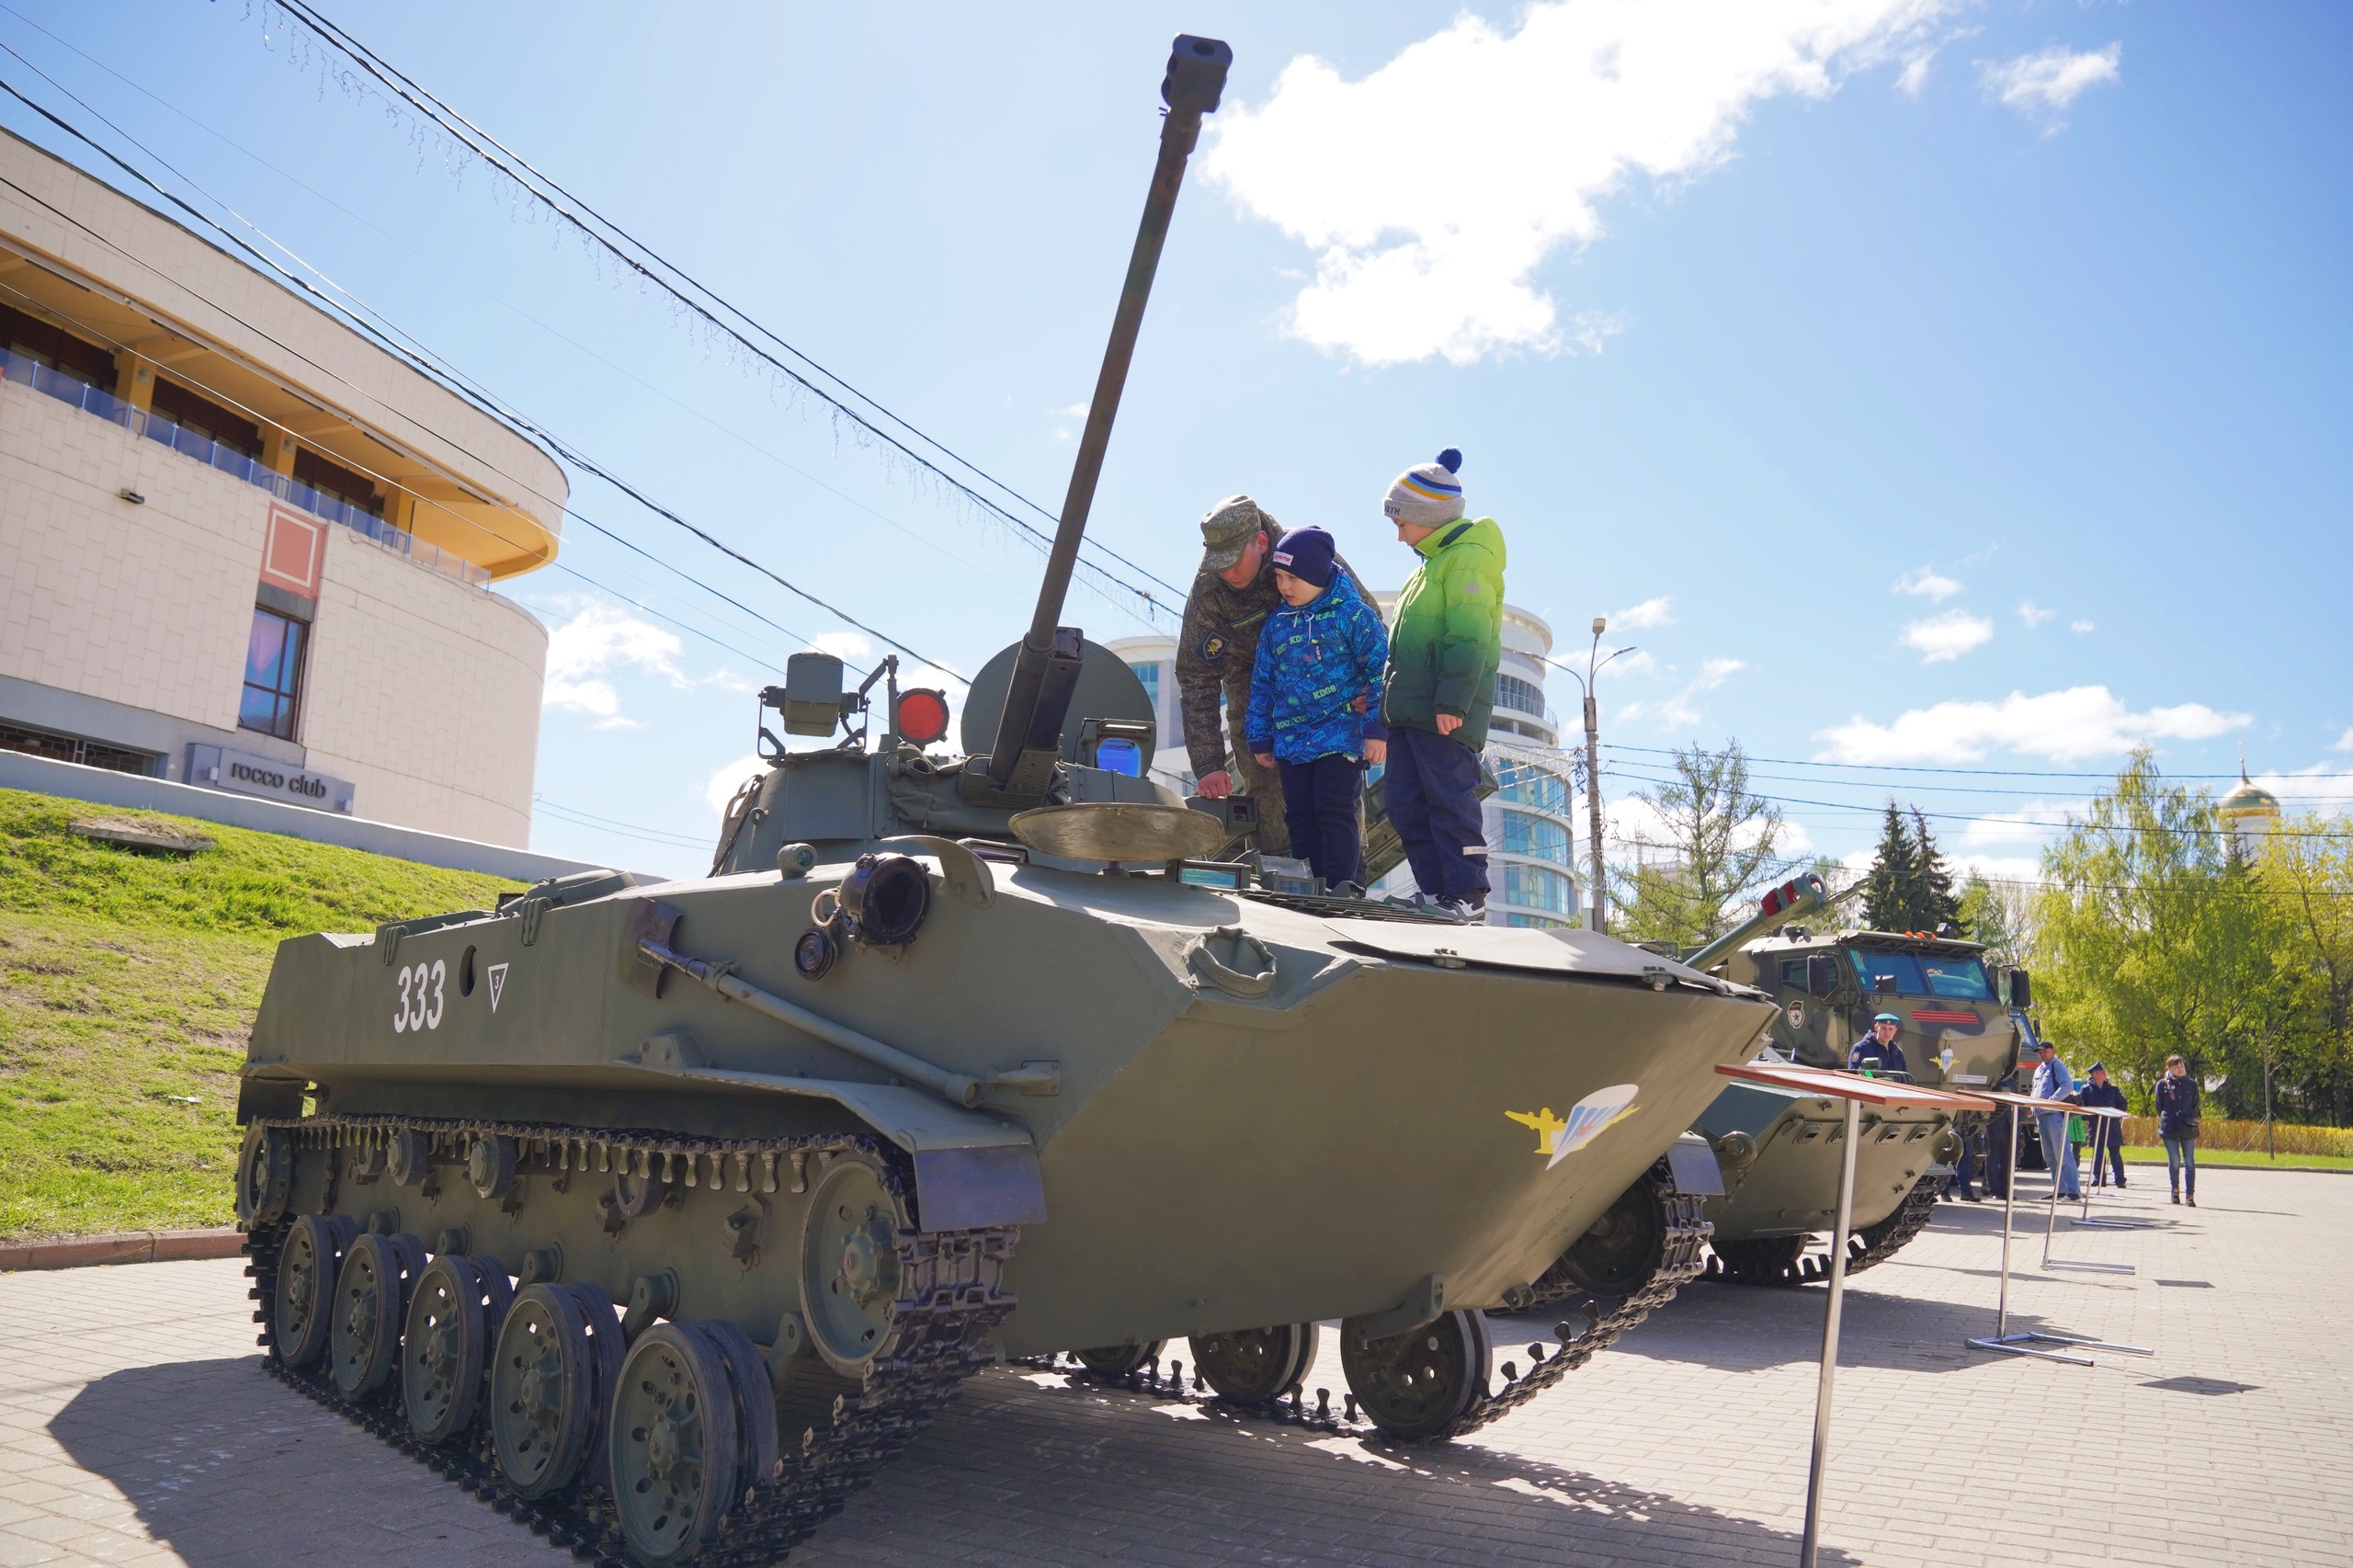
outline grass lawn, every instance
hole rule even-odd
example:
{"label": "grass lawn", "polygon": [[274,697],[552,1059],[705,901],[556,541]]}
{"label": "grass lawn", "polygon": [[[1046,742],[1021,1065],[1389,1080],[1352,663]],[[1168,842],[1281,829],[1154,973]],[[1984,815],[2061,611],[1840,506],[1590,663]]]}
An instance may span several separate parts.
{"label": "grass lawn", "polygon": [[[278,939],[316,930],[367,930],[385,920],[491,903],[517,883],[244,830],[0,790],[0,1239],[230,1223],[237,1068]],[[77,815],[159,819],[214,838],[218,847],[188,857],[147,855],[73,836],[66,829]]]}
{"label": "grass lawn", "polygon": [[[2353,1169],[2353,1158],[2332,1155],[2280,1153],[2275,1160],[2257,1151],[2209,1150],[2201,1146],[2195,1156],[2200,1166],[2242,1166],[2316,1169]],[[2128,1144],[2123,1150],[2127,1164],[2165,1165],[2165,1156],[2162,1147],[2136,1147]]]}

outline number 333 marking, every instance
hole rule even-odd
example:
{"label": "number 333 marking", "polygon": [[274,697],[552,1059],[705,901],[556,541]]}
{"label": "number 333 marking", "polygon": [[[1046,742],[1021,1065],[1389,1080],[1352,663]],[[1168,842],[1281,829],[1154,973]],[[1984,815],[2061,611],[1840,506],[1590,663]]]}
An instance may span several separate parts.
{"label": "number 333 marking", "polygon": [[429,966],[424,963],[403,967],[397,975],[401,996],[392,1021],[394,1033],[437,1028],[443,1017],[446,960],[435,960]]}

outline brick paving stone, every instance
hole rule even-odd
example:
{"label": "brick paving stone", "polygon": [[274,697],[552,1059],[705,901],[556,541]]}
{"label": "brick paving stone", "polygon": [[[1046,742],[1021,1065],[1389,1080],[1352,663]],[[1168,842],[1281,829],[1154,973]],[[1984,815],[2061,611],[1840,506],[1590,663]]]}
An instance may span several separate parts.
{"label": "brick paving stone", "polygon": [[[1916,1568],[2022,1563],[2353,1566],[2353,1338],[2340,1332],[2342,1281],[2353,1275],[2353,1178],[2214,1170],[2200,1210],[2174,1209],[2144,1186],[2104,1204],[2152,1229],[2057,1232],[2057,1259],[2131,1262],[2131,1277],[2041,1271],[2039,1223],[2014,1243],[2013,1324],[2150,1346],[2151,1358],[2098,1353],[2091,1369],[1973,1352],[1962,1341],[1992,1330],[1999,1209],[1949,1204],[1904,1255],[1855,1281],[1849,1297],[1825,1514],[1824,1562]],[[1011,1369],[983,1375],[902,1460],[795,1556],[802,1568],[1218,1563],[1779,1564],[1793,1562],[1802,1518],[1824,1293],[1700,1285],[1530,1407],[1449,1449],[1403,1449]],[[459,1567],[562,1563],[569,1558],[260,1374],[239,1265],[228,1260],[0,1276],[0,1563],[338,1564],[371,1549]],[[1540,1319],[1496,1319],[1498,1362],[1551,1335]],[[1328,1331],[1307,1386],[1344,1392],[1335,1335]]]}

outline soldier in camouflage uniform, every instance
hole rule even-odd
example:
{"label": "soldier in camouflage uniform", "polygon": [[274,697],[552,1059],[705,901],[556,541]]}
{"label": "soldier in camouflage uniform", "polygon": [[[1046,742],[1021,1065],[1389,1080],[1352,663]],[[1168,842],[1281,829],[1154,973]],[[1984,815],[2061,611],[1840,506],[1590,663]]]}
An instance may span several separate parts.
{"label": "soldier in camouflage uniform", "polygon": [[1281,604],[1269,558],[1282,528],[1247,494],[1220,501],[1200,521],[1205,554],[1189,594],[1175,663],[1186,745],[1200,795],[1213,799],[1237,792],[1248,795],[1260,810],[1256,843],[1263,853],[1286,856],[1290,852],[1280,790],[1273,772],[1256,764],[1244,736],[1258,641],[1269,615]]}

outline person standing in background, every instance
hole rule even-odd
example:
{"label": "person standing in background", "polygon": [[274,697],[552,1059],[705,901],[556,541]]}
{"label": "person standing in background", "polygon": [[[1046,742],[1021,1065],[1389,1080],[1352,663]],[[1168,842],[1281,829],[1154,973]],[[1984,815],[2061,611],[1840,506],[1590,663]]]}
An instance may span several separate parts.
{"label": "person standing in background", "polygon": [[[2089,1118],[2094,1186],[2107,1186],[2107,1173],[2102,1165],[2103,1152],[2112,1167],[2114,1185],[2120,1188],[2127,1185],[2122,1152],[2121,1121],[2108,1118]],[[2088,1107],[2106,1107],[2121,1112],[2129,1108],[2121,1089],[2110,1082],[2104,1063],[2096,1063],[2087,1070],[2088,1082],[2080,1091],[2077,1103]]]}
{"label": "person standing in background", "polygon": [[1421,562],[1400,595],[1392,638],[1381,715],[1391,735],[1383,786],[1389,816],[1402,841],[1426,911],[1461,925],[1483,918],[1490,885],[1477,786],[1499,668],[1506,555],[1502,534],[1491,518],[1465,519],[1459,450],[1448,448],[1436,460],[1409,469],[1391,485],[1383,508],[1402,543],[1415,551]]}
{"label": "person standing in background", "polygon": [[2195,1207],[2195,1149],[2200,1129],[2200,1087],[2188,1074],[2185,1059],[2177,1054],[2167,1058],[2165,1073],[2157,1085],[2154,1096],[2159,1135],[2165,1152],[2173,1203],[2183,1203],[2186,1190],[2188,1206]]}
{"label": "person standing in background", "polygon": [[[2042,1152],[2061,1198],[2076,1199],[2081,1197],[2077,1167],[2067,1139],[2068,1114],[2063,1108],[2035,1112]],[[2062,1102],[2073,1099],[2076,1085],[2073,1074],[2058,1055],[2054,1045],[2046,1040],[2038,1043],[2039,1062],[2034,1072],[2030,1094],[2034,1099]]]}

